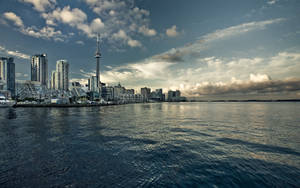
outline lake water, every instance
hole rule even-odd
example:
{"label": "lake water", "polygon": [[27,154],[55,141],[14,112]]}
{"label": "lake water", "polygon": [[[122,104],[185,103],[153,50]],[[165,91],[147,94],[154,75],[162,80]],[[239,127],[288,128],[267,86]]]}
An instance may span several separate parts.
{"label": "lake water", "polygon": [[300,103],[289,103],[169,103],[133,104],[113,106],[82,108],[20,108],[12,109],[4,108],[0,109],[0,187],[300,187]]}

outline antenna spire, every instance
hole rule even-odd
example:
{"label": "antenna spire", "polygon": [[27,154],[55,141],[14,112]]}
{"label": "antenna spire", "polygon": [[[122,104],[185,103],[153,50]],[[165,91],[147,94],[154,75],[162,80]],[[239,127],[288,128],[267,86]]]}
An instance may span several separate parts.
{"label": "antenna spire", "polygon": [[100,51],[100,35],[98,32],[97,37],[97,47],[96,56],[100,56],[99,57],[101,56]]}

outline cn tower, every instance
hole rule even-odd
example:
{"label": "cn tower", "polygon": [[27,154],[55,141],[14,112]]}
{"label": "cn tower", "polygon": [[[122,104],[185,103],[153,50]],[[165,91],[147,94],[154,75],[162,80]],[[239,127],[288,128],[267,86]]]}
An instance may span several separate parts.
{"label": "cn tower", "polygon": [[100,34],[98,34],[97,37],[97,50],[95,55],[96,61],[96,76],[97,86],[99,89],[100,83],[100,79],[99,66],[101,54],[100,51]]}

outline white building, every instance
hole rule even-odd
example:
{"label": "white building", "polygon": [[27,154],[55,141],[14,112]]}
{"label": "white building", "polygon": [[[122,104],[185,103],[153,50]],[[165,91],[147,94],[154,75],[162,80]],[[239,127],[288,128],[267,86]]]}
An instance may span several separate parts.
{"label": "white building", "polygon": [[63,90],[68,91],[69,87],[69,65],[67,61],[68,60],[58,60],[56,66],[56,72],[59,73],[58,77],[60,77],[56,80],[59,80],[59,84],[58,88],[61,90]]}
{"label": "white building", "polygon": [[56,66],[56,71],[52,71],[51,78],[51,88],[55,90],[61,90],[68,91],[69,89],[69,65],[67,61],[65,60],[58,60]]}

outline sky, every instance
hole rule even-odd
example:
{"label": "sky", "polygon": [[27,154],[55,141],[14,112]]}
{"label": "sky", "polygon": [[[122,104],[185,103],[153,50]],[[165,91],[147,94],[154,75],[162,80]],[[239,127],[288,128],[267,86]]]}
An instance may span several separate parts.
{"label": "sky", "polygon": [[52,70],[55,70],[56,60],[66,59],[70,66],[70,81],[78,81],[85,84],[88,78],[95,74],[96,61],[94,57],[96,49],[96,35],[100,33],[101,41],[100,80],[112,86],[120,83],[127,88],[133,88],[139,91],[141,87],[149,87],[153,89],[162,88],[166,92],[171,89],[180,89],[184,96],[202,99],[300,99],[300,0],[294,0],[188,0],[74,0],[70,1],[56,0],[0,0],[0,56],[11,56],[15,58],[17,80],[30,80],[30,57],[35,54],[47,53],[48,59],[49,78]]}

